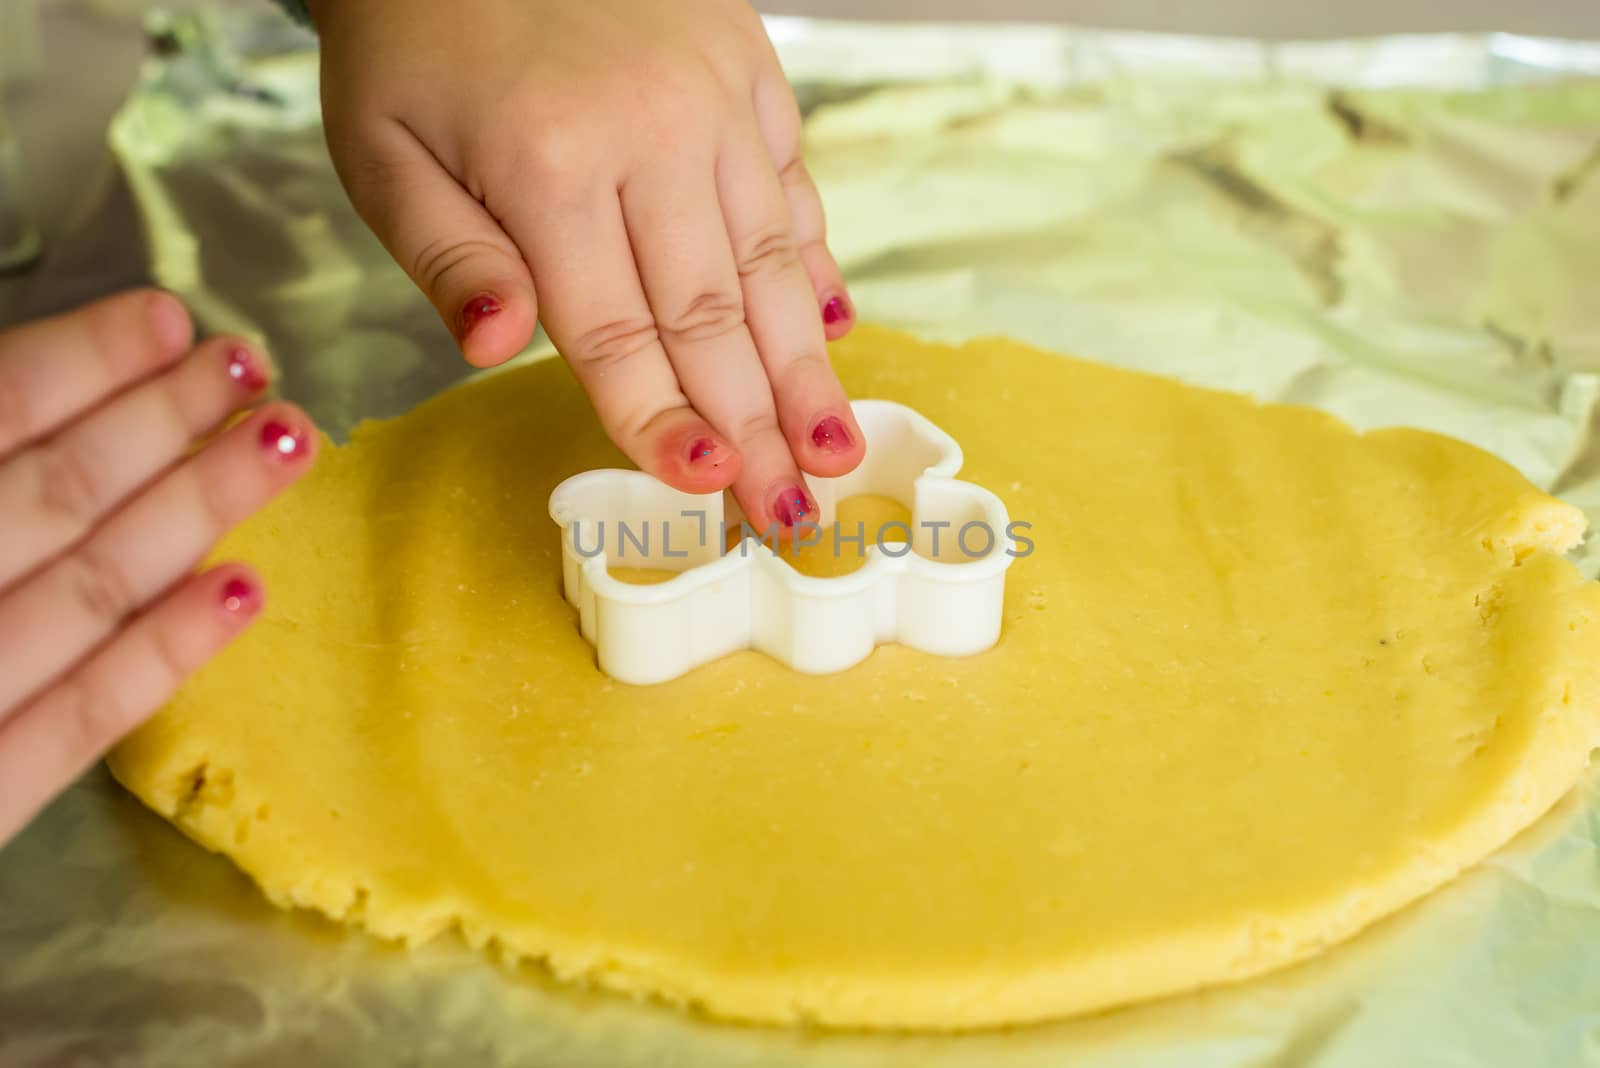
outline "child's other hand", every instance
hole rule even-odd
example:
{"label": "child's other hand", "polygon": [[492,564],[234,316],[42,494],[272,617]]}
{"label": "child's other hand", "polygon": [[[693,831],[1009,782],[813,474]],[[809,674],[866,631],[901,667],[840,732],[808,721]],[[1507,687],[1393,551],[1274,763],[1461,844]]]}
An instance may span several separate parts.
{"label": "child's other hand", "polygon": [[842,336],[852,317],[841,276],[825,244],[822,206],[800,158],[800,114],[760,20],[742,0],[366,0],[311,0],[323,44],[325,122],[334,163],[357,209],[450,325],[470,363],[499,364],[525,347],[539,317],[591,399],[610,438],[640,467],[684,491],[709,492],[731,485],[752,526],[791,525],[812,507],[797,474],[840,475],[856,467],[863,454],[861,434],[826,352],[824,335]]}
{"label": "child's other hand", "polygon": [[229,427],[233,416],[260,400],[268,380],[266,359],[242,340],[221,337],[191,347],[192,324],[182,305],[166,292],[136,291],[0,333],[0,844],[118,740],[163,704],[182,681],[248,626],[262,604],[261,583],[244,565],[226,564],[193,574],[223,534],[308,470],[316,449],[316,434],[304,412],[284,403],[270,404]]}

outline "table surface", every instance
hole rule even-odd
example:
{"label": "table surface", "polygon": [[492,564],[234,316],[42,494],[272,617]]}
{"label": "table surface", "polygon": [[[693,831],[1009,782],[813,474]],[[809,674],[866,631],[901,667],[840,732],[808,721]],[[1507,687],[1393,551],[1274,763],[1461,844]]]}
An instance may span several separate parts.
{"label": "table surface", "polygon": [[[1346,0],[1341,4],[1280,3],[1269,0],[1211,0],[1180,5],[1161,0],[931,0],[763,0],[756,5],[769,13],[874,19],[1057,21],[1105,28],[1275,38],[1352,36],[1431,31],[1503,31],[1549,36],[1600,37],[1600,4],[1592,0],[1537,0],[1512,6],[1500,0]],[[143,48],[139,19],[144,11],[155,7],[188,8],[203,6],[202,0],[34,0],[40,5],[46,73],[5,93],[4,107],[18,140],[35,213],[48,250],[91,184],[105,173],[105,126],[137,74]],[[32,281],[31,274],[0,278],[0,326],[17,319]]]}

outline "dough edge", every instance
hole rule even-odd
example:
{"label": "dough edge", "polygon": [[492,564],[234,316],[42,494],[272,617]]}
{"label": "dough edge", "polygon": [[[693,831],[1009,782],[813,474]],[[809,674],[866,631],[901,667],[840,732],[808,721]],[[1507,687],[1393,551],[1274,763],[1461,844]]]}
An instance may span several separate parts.
{"label": "dough edge", "polygon": [[639,947],[615,945],[601,949],[536,925],[487,920],[459,902],[442,901],[425,916],[406,909],[389,914],[353,873],[329,873],[295,883],[282,882],[253,864],[248,846],[232,842],[233,828],[260,801],[237,790],[227,804],[196,799],[173,785],[191,782],[197,767],[223,771],[174,749],[161,763],[132,769],[114,754],[107,762],[118,781],[197,844],[229,857],[278,907],[307,909],[405,946],[418,946],[454,930],[475,950],[495,950],[506,964],[533,964],[560,980],[690,1008],[727,1021],[878,1031],[965,1032],[1063,1019],[1253,978],[1312,957],[1421,899],[1489,856],[1544,815],[1579,781],[1600,738],[1591,726],[1550,707],[1532,751],[1494,798],[1451,835],[1362,891],[1305,903],[1289,914],[1177,933],[1029,973],[856,976],[798,974],[781,969],[731,975]]}

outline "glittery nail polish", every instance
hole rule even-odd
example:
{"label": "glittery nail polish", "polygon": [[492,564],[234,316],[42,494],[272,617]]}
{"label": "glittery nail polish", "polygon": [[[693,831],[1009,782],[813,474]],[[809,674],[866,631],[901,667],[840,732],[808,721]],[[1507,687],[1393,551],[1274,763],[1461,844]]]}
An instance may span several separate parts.
{"label": "glittery nail polish", "polygon": [[463,340],[469,336],[483,320],[493,317],[503,310],[503,306],[497,298],[489,294],[482,294],[466,302],[461,311],[459,321],[458,337]]}
{"label": "glittery nail polish", "polygon": [[229,378],[236,383],[244,390],[252,394],[260,391],[268,385],[269,380],[262,368],[260,359],[248,350],[243,348],[236,348],[228,354],[226,369]]}
{"label": "glittery nail polish", "polygon": [[851,308],[844,298],[840,296],[834,296],[825,303],[822,311],[824,324],[832,325],[849,320],[852,316]]}
{"label": "glittery nail polish", "polygon": [[776,495],[772,509],[773,516],[784,527],[791,528],[815,513],[815,507],[803,489],[796,484],[782,490]]}
{"label": "glittery nail polish", "polygon": [[837,416],[827,416],[818,422],[812,431],[811,438],[815,447],[828,452],[846,452],[854,446],[853,438],[845,424]]}
{"label": "glittery nail polish", "polygon": [[222,607],[229,613],[242,615],[254,612],[260,605],[260,594],[256,586],[243,578],[235,577],[224,585],[221,596]]}
{"label": "glittery nail polish", "polygon": [[263,425],[260,435],[260,440],[263,448],[276,458],[286,461],[296,458],[304,452],[306,440],[303,432],[277,420],[270,420]]}
{"label": "glittery nail polish", "polygon": [[688,453],[690,463],[696,466],[709,465],[715,467],[720,466],[726,455],[726,449],[721,443],[714,439],[706,437],[696,439],[690,446]]}

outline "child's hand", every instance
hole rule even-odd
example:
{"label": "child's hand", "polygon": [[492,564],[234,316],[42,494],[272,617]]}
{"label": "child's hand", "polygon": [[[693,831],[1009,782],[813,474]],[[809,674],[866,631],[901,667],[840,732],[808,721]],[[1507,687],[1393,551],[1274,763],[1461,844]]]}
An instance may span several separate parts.
{"label": "child's hand", "polygon": [[753,526],[789,525],[810,507],[796,468],[827,477],[853,470],[863,454],[860,431],[826,354],[824,334],[843,335],[851,315],[840,272],[827,249],[819,197],[800,160],[799,112],[759,19],[742,0],[344,0],[311,0],[323,44],[324,113],[333,160],[357,209],[453,329],[469,362],[486,367],[511,358],[530,340],[538,317],[586,390],[612,440],[643,469],[684,491],[707,492],[731,485]]}
{"label": "child's hand", "polygon": [[180,682],[244,629],[261,605],[261,584],[249,570],[234,564],[191,575],[222,534],[307,470],[317,443],[308,419],[291,405],[271,404],[194,449],[267,386],[267,362],[241,340],[215,337],[191,349],[192,326],[181,304],[165,293],[143,291],[121,295],[64,316],[0,333],[0,844],[114,743],[166,701]]}

